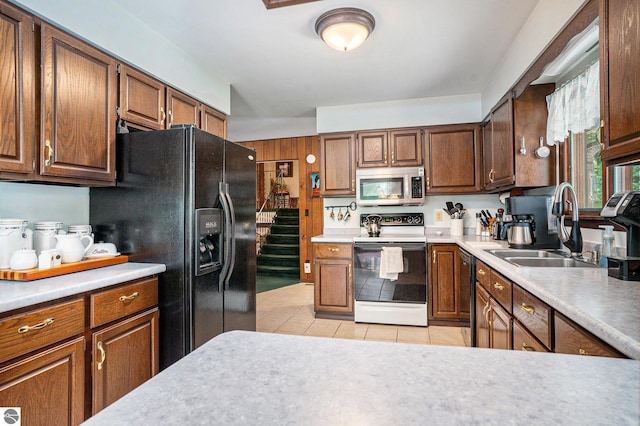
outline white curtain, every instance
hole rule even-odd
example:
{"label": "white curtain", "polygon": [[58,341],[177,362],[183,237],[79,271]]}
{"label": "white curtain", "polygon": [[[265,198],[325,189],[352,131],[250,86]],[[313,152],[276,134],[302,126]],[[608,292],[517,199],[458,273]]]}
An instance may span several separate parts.
{"label": "white curtain", "polygon": [[581,74],[566,83],[546,97],[548,110],[547,135],[547,144],[552,145],[558,142],[562,142],[569,136],[569,132],[580,133],[598,126],[600,121],[600,111],[599,62],[596,62]]}

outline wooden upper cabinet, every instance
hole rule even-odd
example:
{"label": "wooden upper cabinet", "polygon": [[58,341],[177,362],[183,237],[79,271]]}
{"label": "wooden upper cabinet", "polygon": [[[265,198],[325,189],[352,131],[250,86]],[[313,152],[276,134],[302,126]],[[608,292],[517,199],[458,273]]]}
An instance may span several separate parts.
{"label": "wooden upper cabinet", "polygon": [[489,140],[491,157],[484,159],[485,163],[484,169],[487,174],[486,178],[488,183],[485,189],[490,190],[502,187],[508,187],[513,185],[515,172],[514,167],[514,148],[512,122],[513,122],[513,110],[511,97],[508,96],[500,102],[491,113],[491,140]]}
{"label": "wooden upper cabinet", "polygon": [[161,82],[131,67],[121,63],[118,67],[119,71],[120,117],[128,123],[136,124],[149,129],[157,130],[164,129],[166,120],[165,105],[165,100],[166,86]]}
{"label": "wooden upper cabinet", "polygon": [[489,183],[490,161],[487,159],[490,159],[492,154],[491,138],[492,136],[492,124],[491,119],[481,125],[482,149],[482,155],[481,182],[482,188],[486,188]]}
{"label": "wooden upper cabinet", "polygon": [[537,158],[534,153],[540,142],[540,137],[546,144],[546,131],[547,115],[546,96],[554,91],[554,85],[550,84],[529,86],[519,98],[513,99],[510,93],[502,99],[491,113],[490,123],[491,127],[491,136],[484,141],[485,147],[485,153],[489,155],[484,157],[485,190],[493,191],[515,187],[539,187],[553,185],[555,181],[554,170],[554,152],[546,158]]}
{"label": "wooden upper cabinet", "polygon": [[8,176],[24,177],[33,173],[34,167],[33,163],[35,144],[35,95],[36,77],[34,65],[35,54],[34,45],[33,21],[32,17],[4,3],[0,3],[0,55],[2,59],[0,65],[0,136],[0,176]]}
{"label": "wooden upper cabinet", "polygon": [[194,99],[172,88],[168,87],[167,90],[167,129],[174,125],[186,124],[187,125],[196,125],[196,127],[200,127],[200,103]]}
{"label": "wooden upper cabinet", "polygon": [[600,4],[600,51],[601,95],[602,139],[605,145],[601,158],[609,165],[640,159],[640,98],[640,56],[637,51],[640,44],[640,3],[636,0],[602,0]]}
{"label": "wooden upper cabinet", "polygon": [[354,133],[344,133],[340,134],[335,134],[321,135],[320,140],[320,191],[322,196],[344,196],[355,195],[355,167],[356,163],[355,158],[355,140],[356,138]]}
{"label": "wooden upper cabinet", "polygon": [[40,144],[40,174],[49,180],[58,181],[90,181],[115,183],[115,155],[117,88],[116,60],[87,44],[43,22],[42,27],[42,127],[42,134]]}
{"label": "wooden upper cabinet", "polygon": [[374,167],[385,167],[390,166],[394,167],[419,166],[423,165],[423,154],[421,133],[421,129],[400,129],[388,131],[378,131],[362,132],[358,133],[357,142],[357,167],[361,168]]}
{"label": "wooden upper cabinet", "polygon": [[401,129],[399,130],[393,130],[389,132],[389,150],[391,155],[390,166],[400,167],[411,166],[419,166],[423,165],[423,150],[422,131],[419,129]]}
{"label": "wooden upper cabinet", "polygon": [[372,167],[386,167],[388,164],[387,158],[388,158],[388,131],[374,131],[372,132],[359,132],[357,139],[357,167],[361,168]]}
{"label": "wooden upper cabinet", "polygon": [[[547,158],[539,158],[534,155],[535,151],[540,145],[540,137],[546,145],[546,134],[548,113],[546,100],[546,96],[552,93],[556,89],[554,84],[530,85],[520,97],[513,101],[513,126],[515,149],[515,187],[531,187],[550,186],[555,184],[555,153],[553,149]],[[521,151],[523,139],[526,153],[522,155]]]}
{"label": "wooden upper cabinet", "polygon": [[463,193],[478,192],[482,190],[481,175],[481,151],[479,133],[481,127],[477,124],[465,124],[467,125],[442,126],[425,129],[427,188],[428,193]]}
{"label": "wooden upper cabinet", "polygon": [[226,115],[206,105],[202,105],[200,120],[201,129],[225,139],[227,138],[227,119]]}

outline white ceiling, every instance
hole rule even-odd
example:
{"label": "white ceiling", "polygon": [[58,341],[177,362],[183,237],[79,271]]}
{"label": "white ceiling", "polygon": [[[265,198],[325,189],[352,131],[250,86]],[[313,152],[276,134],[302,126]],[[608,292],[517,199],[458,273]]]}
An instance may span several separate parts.
{"label": "white ceiling", "polygon": [[[326,0],[267,10],[261,0],[190,0],[186,1],[146,0],[113,0],[171,42],[188,52],[198,63],[231,84],[231,118],[254,119],[314,117],[316,107],[466,94],[481,93],[486,87],[511,42],[539,0]],[[376,28],[364,45],[353,51],[345,53],[333,50],[323,43],[313,30],[315,21],[324,11],[345,6],[365,9],[376,18]]]}

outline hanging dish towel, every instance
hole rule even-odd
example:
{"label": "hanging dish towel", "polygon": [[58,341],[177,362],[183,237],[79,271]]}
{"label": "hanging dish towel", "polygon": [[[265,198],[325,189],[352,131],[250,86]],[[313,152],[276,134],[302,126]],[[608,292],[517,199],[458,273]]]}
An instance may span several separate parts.
{"label": "hanging dish towel", "polygon": [[398,273],[403,272],[404,268],[402,247],[382,247],[380,263],[380,270],[379,277],[385,279],[389,279],[392,281],[398,280]]}

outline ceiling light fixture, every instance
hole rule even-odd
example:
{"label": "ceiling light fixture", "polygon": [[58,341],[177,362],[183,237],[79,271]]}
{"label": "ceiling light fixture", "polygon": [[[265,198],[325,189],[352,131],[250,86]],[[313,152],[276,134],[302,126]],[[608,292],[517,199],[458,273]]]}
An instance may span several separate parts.
{"label": "ceiling light fixture", "polygon": [[337,50],[344,51],[353,50],[362,44],[368,37],[375,27],[375,19],[371,14],[363,10],[355,8],[338,8],[327,12],[321,15],[316,21],[315,28],[318,35],[331,47]]}

